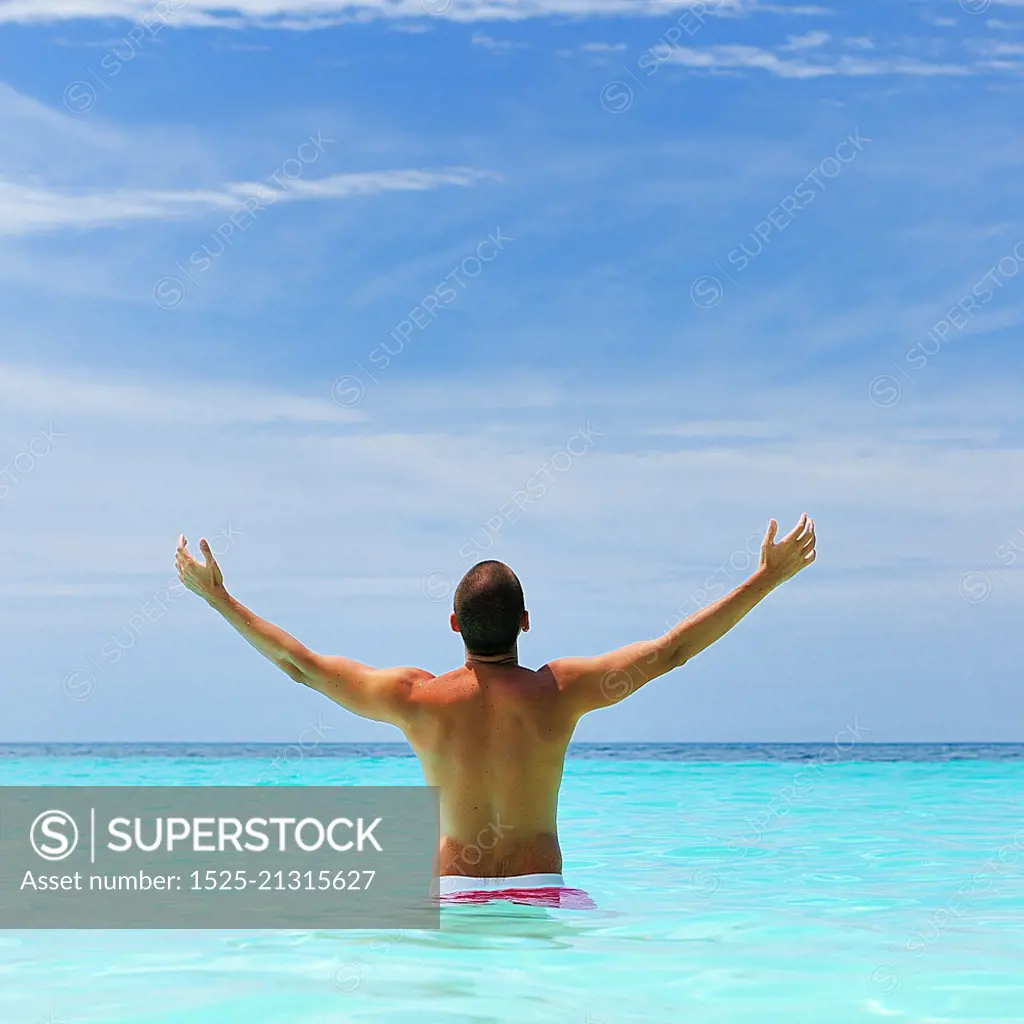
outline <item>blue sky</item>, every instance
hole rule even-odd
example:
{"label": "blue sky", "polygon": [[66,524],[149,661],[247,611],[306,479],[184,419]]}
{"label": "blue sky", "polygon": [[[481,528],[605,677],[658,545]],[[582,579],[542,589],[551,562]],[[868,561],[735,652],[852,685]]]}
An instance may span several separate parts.
{"label": "blue sky", "polygon": [[1020,211],[1024,4],[979,0],[889,3],[648,3],[641,0],[166,0],[10,0],[0,7],[0,537],[3,740],[265,740],[394,738],[387,728],[361,723],[278,675],[197,600],[170,590],[176,534],[218,536],[227,583],[239,598],[320,650],[444,671],[462,655],[446,624],[450,583],[479,556],[506,559],[522,576],[535,625],[520,651],[528,664],[650,637],[742,577],[770,515],[786,525],[806,509],[818,522],[819,561],[700,659],[580,726],[581,740],[822,740],[857,722],[867,740],[1020,740],[1024,514],[1020,329],[1024,316],[1024,216]]}

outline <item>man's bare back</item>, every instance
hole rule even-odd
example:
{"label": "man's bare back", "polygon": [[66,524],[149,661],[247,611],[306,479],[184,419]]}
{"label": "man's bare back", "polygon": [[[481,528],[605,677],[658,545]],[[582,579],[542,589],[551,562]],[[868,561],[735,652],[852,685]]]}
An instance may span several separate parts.
{"label": "man's bare back", "polygon": [[180,580],[214,607],[253,646],[295,680],[315,689],[357,715],[398,726],[419,758],[426,784],[439,787],[441,818],[439,875],[497,878],[562,872],[562,856],[557,835],[557,806],[566,751],[579,719],[590,711],[615,704],[651,680],[678,667],[726,633],[770,592],[815,560],[814,524],[805,515],[785,538],[775,543],[777,523],[770,521],[757,571],[734,591],[685,620],[658,639],[631,644],[597,657],[557,659],[535,671],[519,666],[517,638],[530,627],[519,583],[510,569],[499,562],[482,562],[469,571],[457,591],[450,627],[461,634],[466,647],[465,665],[439,676],[417,668],[376,669],[345,658],[315,654],[283,630],[258,617],[226,593],[221,572],[205,539],[200,542],[204,564],[191,557],[184,536],[180,537],[176,559]]}
{"label": "man's bare back", "polygon": [[539,873],[560,873],[563,865],[557,837],[557,802],[566,750],[576,723],[565,707],[551,666],[535,672],[515,665],[469,665],[416,684],[411,694],[414,711],[404,732],[420,761],[426,783],[439,787],[441,798],[440,874],[501,877]]}

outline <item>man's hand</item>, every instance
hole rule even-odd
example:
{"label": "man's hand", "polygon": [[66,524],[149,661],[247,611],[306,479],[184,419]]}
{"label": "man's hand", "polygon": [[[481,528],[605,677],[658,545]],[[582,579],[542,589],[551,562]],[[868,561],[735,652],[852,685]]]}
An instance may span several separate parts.
{"label": "man's hand", "polygon": [[776,544],[777,521],[771,519],[761,551],[760,565],[751,577],[728,594],[690,616],[656,640],[632,644],[598,657],[561,659],[550,662],[546,668],[554,677],[569,713],[576,719],[586,712],[613,704],[634,692],[651,680],[681,666],[726,634],[778,585],[794,576],[815,559],[814,523],[804,514],[792,531]]}
{"label": "man's hand", "polygon": [[228,594],[223,585],[223,576],[207,540],[199,540],[205,563],[198,563],[188,551],[186,538],[181,534],[176,554],[177,575],[186,588],[202,597],[220,614],[257,650],[295,681],[319,691],[350,711],[372,720],[390,723],[404,729],[413,708],[411,694],[416,684],[433,676],[424,670],[412,668],[377,669],[345,658],[322,656],[311,651],[287,632],[259,617]]}
{"label": "man's hand", "polygon": [[204,558],[204,565],[194,559],[187,549],[187,541],[183,533],[179,538],[176,554],[176,564],[179,578],[187,589],[204,598],[207,602],[212,604],[219,598],[225,595],[222,573],[205,538],[200,540],[200,548]]}
{"label": "man's hand", "polygon": [[815,560],[815,537],[813,520],[804,513],[794,528],[776,544],[775,540],[778,524],[774,519],[770,520],[765,539],[762,545],[758,573],[770,586],[775,587],[791,578]]}

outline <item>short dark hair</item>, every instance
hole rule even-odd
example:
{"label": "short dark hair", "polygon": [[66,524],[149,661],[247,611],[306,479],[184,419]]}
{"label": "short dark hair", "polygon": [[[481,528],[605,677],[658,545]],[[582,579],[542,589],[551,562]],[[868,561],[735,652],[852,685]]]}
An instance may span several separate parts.
{"label": "short dark hair", "polygon": [[500,561],[488,560],[476,564],[467,572],[457,587],[454,597],[454,610],[458,627],[468,653],[484,656],[502,654],[511,649],[517,640],[525,607],[522,586],[512,569]]}

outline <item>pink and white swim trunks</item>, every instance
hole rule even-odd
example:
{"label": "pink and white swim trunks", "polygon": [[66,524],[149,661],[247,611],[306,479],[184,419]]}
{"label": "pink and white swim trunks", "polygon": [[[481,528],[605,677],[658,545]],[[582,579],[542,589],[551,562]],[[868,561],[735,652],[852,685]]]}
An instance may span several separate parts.
{"label": "pink and white swim trunks", "polygon": [[440,876],[437,889],[442,905],[461,904],[482,904],[494,901],[505,901],[521,905],[575,909],[593,909],[597,906],[585,891],[567,887],[561,874],[533,874],[500,878],[457,876]]}

